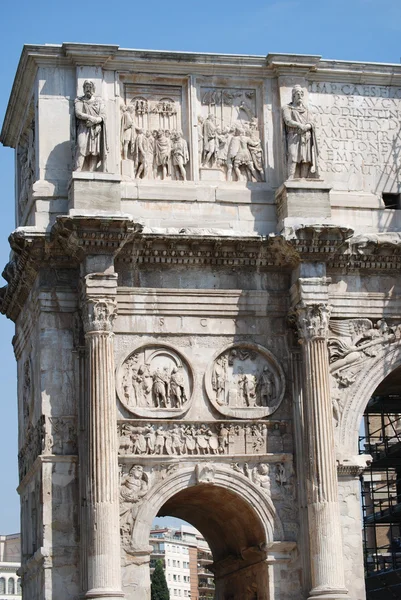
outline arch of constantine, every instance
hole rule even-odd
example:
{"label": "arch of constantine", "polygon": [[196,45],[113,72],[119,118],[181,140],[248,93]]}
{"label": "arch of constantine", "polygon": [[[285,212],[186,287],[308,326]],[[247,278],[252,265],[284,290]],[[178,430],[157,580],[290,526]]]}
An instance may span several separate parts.
{"label": "arch of constantine", "polygon": [[401,66],[325,60],[318,56],[290,55],[244,56],[129,50],[107,45],[64,44],[24,46],[1,133],[2,144],[16,149],[16,230],[10,235],[11,259],[2,273],[7,285],[0,290],[0,311],[15,322],[14,350],[18,364],[19,442],[23,597],[28,600],[150,600],[149,533],[155,516],[170,515],[185,519],[201,531],[211,547],[217,600],[363,600],[365,591],[359,476],[372,459],[368,447],[361,451],[358,437],[366,406],[384,380],[401,366],[400,234]]}

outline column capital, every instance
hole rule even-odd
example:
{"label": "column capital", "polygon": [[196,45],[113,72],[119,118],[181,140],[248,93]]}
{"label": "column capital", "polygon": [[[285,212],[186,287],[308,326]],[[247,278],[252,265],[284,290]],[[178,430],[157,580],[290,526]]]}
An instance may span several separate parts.
{"label": "column capital", "polygon": [[107,297],[88,297],[84,300],[83,307],[83,320],[85,333],[100,332],[113,332],[113,324],[117,314],[117,303],[115,298]]}
{"label": "column capital", "polygon": [[303,302],[299,302],[294,309],[294,313],[298,334],[301,342],[309,342],[316,338],[322,338],[327,339],[331,309],[330,305],[323,303],[319,303],[307,304]]}

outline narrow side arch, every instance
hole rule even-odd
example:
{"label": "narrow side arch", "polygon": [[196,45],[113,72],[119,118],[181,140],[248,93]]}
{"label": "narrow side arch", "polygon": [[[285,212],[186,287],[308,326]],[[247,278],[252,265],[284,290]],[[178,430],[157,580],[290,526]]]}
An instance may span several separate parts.
{"label": "narrow side arch", "polygon": [[368,360],[366,368],[362,370],[346,397],[346,401],[342,411],[342,416],[339,429],[339,445],[342,453],[346,454],[353,455],[358,453],[358,440],[360,424],[367,405],[371,397],[381,382],[393,371],[401,365],[401,343],[391,346],[391,347],[372,362]]}

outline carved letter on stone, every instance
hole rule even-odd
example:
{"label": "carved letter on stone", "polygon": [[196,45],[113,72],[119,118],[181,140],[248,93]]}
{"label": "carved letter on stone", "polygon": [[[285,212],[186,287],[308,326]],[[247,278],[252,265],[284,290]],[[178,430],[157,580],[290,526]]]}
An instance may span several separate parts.
{"label": "carved letter on stone", "polygon": [[206,388],[210,399],[219,412],[232,417],[252,419],[270,415],[277,409],[283,397],[284,391],[284,375],[281,368],[270,352],[254,344],[236,344],[218,355],[206,375]]}
{"label": "carved letter on stone", "polygon": [[106,117],[104,104],[101,98],[95,96],[95,84],[91,81],[84,81],[83,88],[84,95],[75,99],[76,135],[75,162],[75,171],[106,171],[106,159],[108,150],[108,146],[106,128]]}
{"label": "carved letter on stone", "polygon": [[130,354],[123,362],[118,372],[117,381],[118,394],[121,401],[128,410],[140,416],[148,416],[162,418],[175,416],[186,411],[189,406],[189,401],[192,394],[192,374],[188,364],[179,354],[171,349],[164,347],[150,346],[152,347],[143,347]]}
{"label": "carved letter on stone", "polygon": [[283,119],[285,128],[288,168],[288,179],[305,178],[317,177],[317,163],[318,153],[312,115],[303,101],[304,92],[300,85],[295,85],[292,91],[292,101],[283,108]]}

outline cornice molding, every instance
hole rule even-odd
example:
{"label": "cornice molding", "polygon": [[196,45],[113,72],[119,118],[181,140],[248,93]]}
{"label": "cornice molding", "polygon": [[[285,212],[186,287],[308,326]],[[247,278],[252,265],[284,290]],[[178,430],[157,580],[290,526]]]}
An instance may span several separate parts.
{"label": "cornice molding", "polygon": [[108,255],[114,258],[116,265],[125,263],[133,266],[144,265],[175,265],[199,268],[206,266],[227,268],[274,269],[284,269],[290,271],[303,262],[324,262],[329,269],[338,269],[345,273],[358,269],[385,272],[399,271],[401,264],[401,238],[399,233],[353,235],[353,230],[346,227],[323,224],[310,225],[284,231],[281,235],[272,234],[268,236],[229,234],[222,230],[212,233],[206,230],[186,228],[173,233],[169,231],[144,229],[142,225],[127,216],[60,216],[49,233],[41,232],[31,227],[17,229],[9,239],[14,256],[2,273],[8,284],[0,290],[0,311],[15,321],[23,307],[41,266],[45,265],[54,268],[77,268],[87,255]]}
{"label": "cornice molding", "polygon": [[289,75],[303,77],[312,80],[346,81],[351,80],[355,83],[389,85],[401,85],[401,64],[362,63],[353,61],[326,60],[317,55],[306,55],[271,53],[266,56],[185,52],[121,48],[116,45],[65,43],[59,45],[24,45],[20,58],[9,101],[0,137],[0,141],[6,146],[16,147],[22,117],[25,113],[27,104],[31,96],[36,73],[39,66],[94,66],[119,72],[172,74],[186,76],[190,73],[196,76],[215,75],[230,77],[239,77],[248,76],[268,79],[280,75]]}

